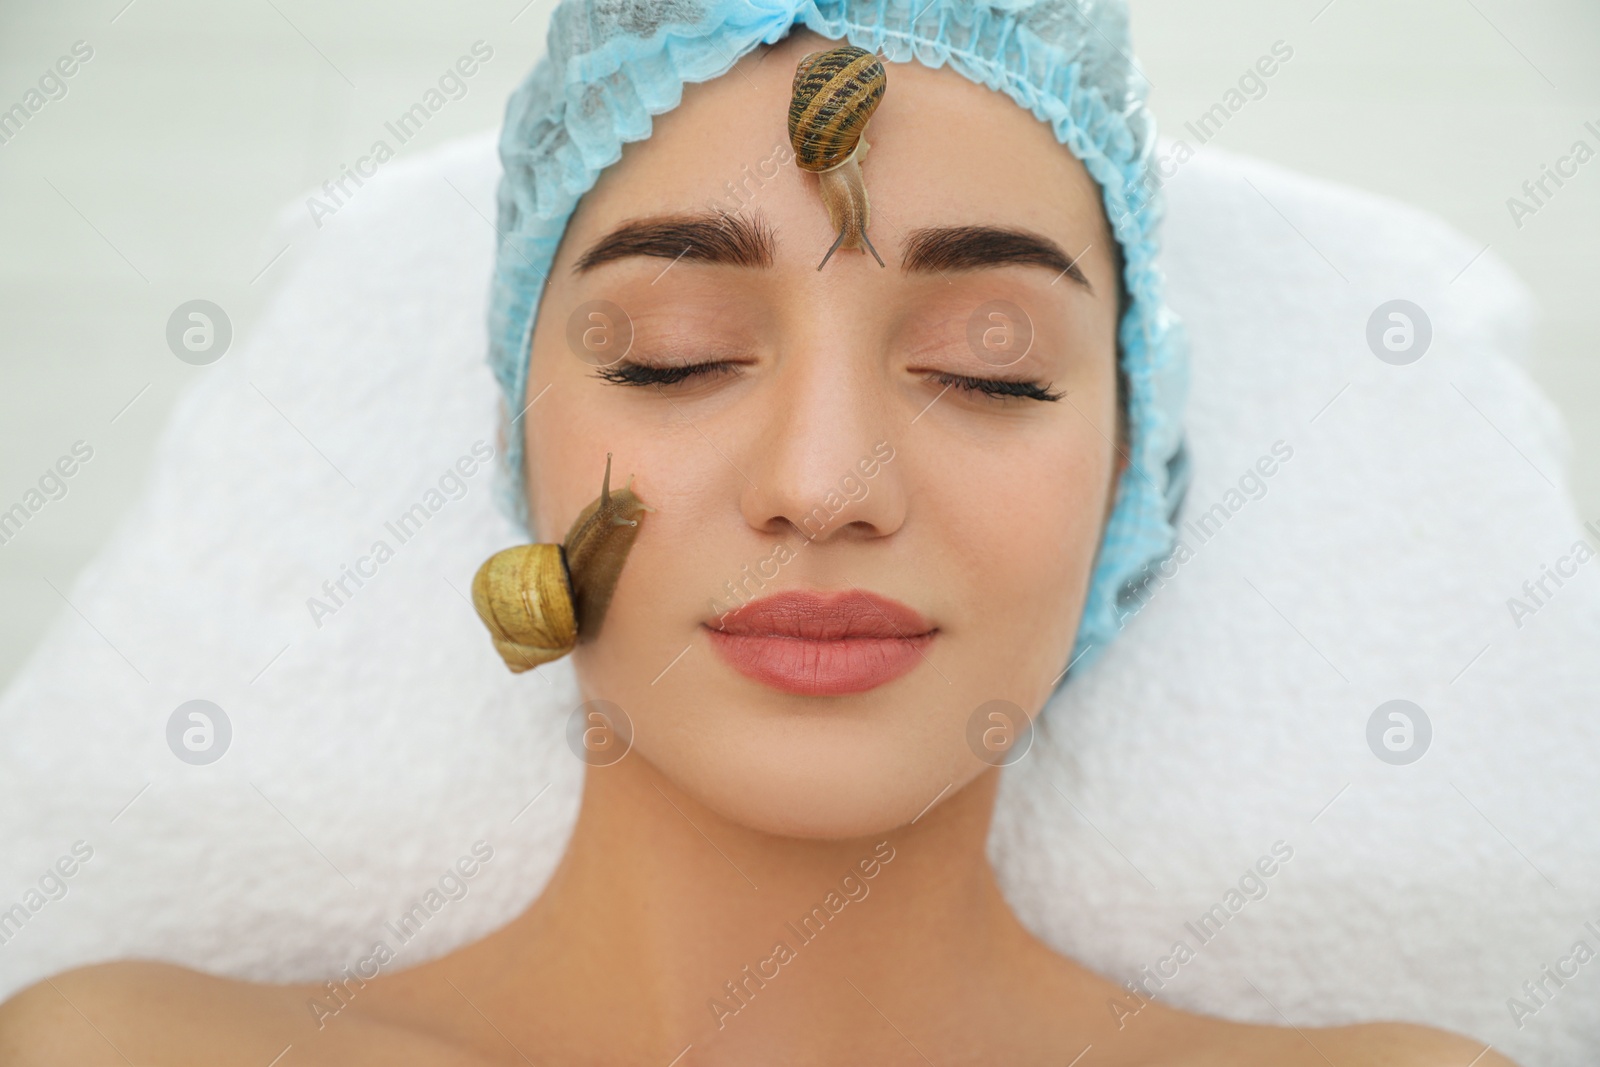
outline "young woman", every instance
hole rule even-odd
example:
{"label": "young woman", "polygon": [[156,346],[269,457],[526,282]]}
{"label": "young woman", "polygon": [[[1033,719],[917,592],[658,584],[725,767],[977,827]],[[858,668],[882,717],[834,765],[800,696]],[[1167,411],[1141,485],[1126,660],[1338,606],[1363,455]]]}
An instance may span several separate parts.
{"label": "young woman", "polygon": [[[1150,1003],[1130,1017],[1123,986],[1049,950],[1016,921],[984,854],[1004,749],[1042,706],[1105,604],[1104,568],[1127,501],[1165,499],[1170,469],[1151,465],[1153,322],[1139,221],[1108,222],[1106,187],[1046,121],[950,67],[888,61],[888,89],[867,127],[868,249],[842,246],[818,269],[837,237],[814,176],[795,165],[787,123],[797,65],[836,43],[800,27],[685,94],[587,190],[542,256],[515,186],[543,179],[509,152],[496,318],[517,362],[502,366],[516,466],[534,540],[555,543],[597,492],[607,458],[647,506],[603,623],[573,654],[585,698],[606,702],[572,842],[543,895],[509,926],[430,963],[308,986],[265,986],[136,961],[88,968],[35,985],[0,1010],[0,1060],[8,1064],[627,1064],[687,1067],[727,1064],[1436,1065],[1489,1067],[1510,1062],[1466,1039],[1397,1022],[1321,1029],[1236,1024]],[[557,25],[618,19],[619,5],[566,5]],[[1032,13],[1070,21],[1069,5],[1044,5]],[[540,129],[508,121],[507,145]]]}

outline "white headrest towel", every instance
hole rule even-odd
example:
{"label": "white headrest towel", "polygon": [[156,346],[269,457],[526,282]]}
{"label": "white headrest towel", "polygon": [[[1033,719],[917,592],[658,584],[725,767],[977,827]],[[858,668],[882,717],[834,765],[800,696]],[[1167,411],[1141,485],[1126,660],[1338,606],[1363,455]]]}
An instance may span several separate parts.
{"label": "white headrest towel", "polygon": [[[1417,211],[1206,148],[1170,184],[1167,272],[1193,342],[1188,557],[1090,672],[1060,693],[1030,754],[1006,774],[990,852],[1022,920],[1060,950],[1118,980],[1141,980],[1171,1004],[1269,1024],[1411,1019],[1470,1033],[1532,1066],[1593,1064],[1600,1056],[1600,962],[1577,962],[1577,941],[1600,951],[1600,656],[1600,562],[1573,563],[1582,529],[1563,487],[1566,445],[1557,414],[1514,360],[1527,346],[1531,302],[1499,260]],[[70,590],[70,602],[0,704],[0,996],[72,964],[140,955],[260,980],[310,980],[355,962],[480,839],[494,858],[397,953],[410,964],[490,932],[537,897],[572,827],[582,767],[563,741],[576,690],[565,662],[514,678],[501,665],[465,596],[478,563],[518,538],[491,504],[490,467],[478,464],[459,500],[433,491],[462,458],[493,444],[496,392],[482,354],[497,161],[488,133],[388,167],[319,231],[297,222],[294,268],[256,329],[198,379],[176,408],[144,499]],[[1367,346],[1368,317],[1393,298],[1425,308],[1434,338],[1420,362],[1391,366]],[[193,698],[216,702],[232,726],[227,754],[207,766],[180,762],[166,741],[173,710]],[[1368,719],[1390,699],[1414,701],[1432,724],[1425,757],[1393,766],[1368,747]],[[382,539],[394,553],[354,595],[314,621],[307,602]],[[420,502],[428,517],[402,541],[387,525]],[[64,897],[45,871],[78,848]],[[1523,592],[1555,566],[1577,576]]]}

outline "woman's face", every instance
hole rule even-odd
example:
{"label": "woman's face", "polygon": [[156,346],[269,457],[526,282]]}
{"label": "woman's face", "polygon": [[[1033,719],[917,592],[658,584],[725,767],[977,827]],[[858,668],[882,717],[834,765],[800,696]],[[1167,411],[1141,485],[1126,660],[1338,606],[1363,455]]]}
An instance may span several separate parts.
{"label": "woman's face", "polygon": [[582,198],[551,269],[532,342],[526,445],[529,501],[539,541],[560,541],[578,512],[597,496],[608,451],[616,485],[627,481],[654,512],[646,515],[599,634],[578,647],[574,663],[586,698],[615,702],[633,722],[633,751],[696,799],[737,822],[781,835],[860,836],[901,825],[992,766],[978,757],[1006,735],[997,700],[1035,715],[1066,664],[1115,482],[1117,289],[1114,250],[1094,182],[1045,125],[1007,98],[950,71],[890,63],[887,94],[867,130],[868,234],[888,267],[861,251],[841,251],[817,271],[834,237],[814,176],[796,168],[785,128],[791,81],[801,56],[834,43],[800,32],[717,80],[696,86]]}

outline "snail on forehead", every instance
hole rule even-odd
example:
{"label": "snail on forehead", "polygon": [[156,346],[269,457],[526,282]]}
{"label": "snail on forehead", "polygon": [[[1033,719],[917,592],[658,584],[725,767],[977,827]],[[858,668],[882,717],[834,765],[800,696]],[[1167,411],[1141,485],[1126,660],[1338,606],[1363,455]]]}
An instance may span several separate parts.
{"label": "snail on forehead", "polygon": [[472,583],[472,598],[477,613],[490,632],[493,644],[510,670],[519,673],[568,654],[580,640],[590,640],[598,633],[622,568],[638,534],[643,513],[655,510],[642,502],[629,485],[613,493],[610,488],[611,457],[608,452],[600,496],[579,514],[561,544],[523,544],[497,552],[481,565]]}
{"label": "snail on forehead", "polygon": [[839,248],[868,250],[881,266],[886,265],[866,235],[869,218],[868,200],[859,163],[869,146],[862,134],[886,90],[886,71],[878,56],[854,46],[847,45],[806,55],[797,66],[788,115],[788,128],[798,167],[818,175],[822,198],[838,236],[818,267],[819,271]]}

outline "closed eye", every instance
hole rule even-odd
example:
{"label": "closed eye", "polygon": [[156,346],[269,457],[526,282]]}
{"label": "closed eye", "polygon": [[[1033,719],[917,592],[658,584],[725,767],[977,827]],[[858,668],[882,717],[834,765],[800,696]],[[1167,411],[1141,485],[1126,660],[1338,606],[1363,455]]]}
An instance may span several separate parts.
{"label": "closed eye", "polygon": [[736,373],[736,364],[726,361],[710,361],[699,363],[679,363],[662,366],[657,366],[624,360],[615,364],[597,369],[595,375],[613,384],[628,386],[661,386],[677,384],[693,377],[704,376],[708,377]]}
{"label": "closed eye", "polygon": [[[737,373],[737,364],[727,361],[712,361],[657,366],[624,360],[613,365],[596,369],[595,375],[613,384],[636,387],[674,385],[696,377],[716,377]],[[1060,401],[1067,393],[1051,391],[1049,385],[1029,380],[989,379],[939,372],[928,375],[929,379],[945,387],[1001,399],[1025,399],[1049,402]]]}
{"label": "closed eye", "polygon": [[1063,391],[1052,392],[1048,383],[1024,380],[988,379],[939,372],[928,375],[930,379],[948,388],[954,388],[971,393],[977,393],[998,398],[1017,398],[1051,402],[1059,401],[1067,394]]}

